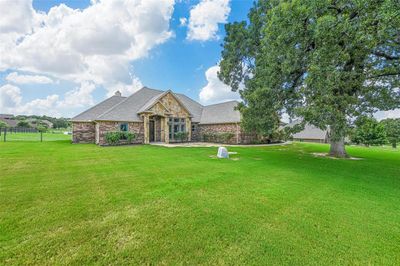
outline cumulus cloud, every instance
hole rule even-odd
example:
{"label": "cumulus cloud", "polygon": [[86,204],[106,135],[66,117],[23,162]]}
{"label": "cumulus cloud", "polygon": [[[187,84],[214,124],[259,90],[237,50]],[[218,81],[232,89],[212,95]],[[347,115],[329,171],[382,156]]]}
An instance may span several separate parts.
{"label": "cumulus cloud", "polygon": [[143,87],[143,85],[139,79],[135,77],[132,77],[132,81],[130,84],[118,83],[113,86],[111,86],[107,87],[108,92],[107,96],[111,96],[115,94],[116,91],[120,91],[123,96],[128,96],[133,93],[137,91]]}
{"label": "cumulus cloud", "polygon": [[202,88],[199,95],[200,101],[204,104],[210,104],[224,101],[233,100],[239,100],[240,98],[238,93],[232,91],[230,86],[228,86],[221,81],[219,79],[217,75],[219,70],[219,66],[211,66],[205,73],[206,78],[208,82],[206,86]]}
{"label": "cumulus cloud", "polygon": [[217,32],[219,23],[226,23],[228,16],[230,12],[229,0],[202,0],[190,10],[190,14],[188,26],[187,40],[194,40],[205,41],[214,39],[218,39]]}
{"label": "cumulus cloud", "polygon": [[57,102],[57,108],[69,108],[90,106],[94,104],[93,98],[92,97],[92,93],[95,89],[95,85],[93,83],[87,82],[83,82],[80,86],[68,92],[64,95],[64,99],[61,101]]}
{"label": "cumulus cloud", "polygon": [[25,1],[0,1],[0,10],[3,11],[0,17],[0,33],[20,33],[24,34],[30,32],[34,22],[35,13],[32,7],[32,1],[27,0]]}
{"label": "cumulus cloud", "polygon": [[11,72],[5,79],[9,82],[19,84],[48,84],[53,83],[53,80],[45,76],[37,75],[21,75],[16,72]]}
{"label": "cumulus cloud", "polygon": [[56,94],[49,95],[43,98],[39,98],[23,103],[23,99],[20,87],[7,84],[0,87],[0,112],[18,114],[42,114],[56,116],[65,115],[70,116],[74,115],[74,111],[81,107],[87,107],[93,105],[94,101],[91,95],[95,88],[94,83],[84,82],[74,89],[66,93],[63,98]]}
{"label": "cumulus cloud", "polygon": [[[136,90],[141,83],[129,67],[131,62],[140,58],[146,57],[151,49],[169,39],[173,34],[169,27],[169,22],[172,16],[174,4],[174,0],[115,0],[111,1],[103,0],[92,0],[90,5],[83,9],[74,9],[62,4],[53,7],[46,13],[35,11],[32,6],[32,0],[24,1],[0,1],[0,10],[5,11],[0,18],[0,72],[11,69],[31,73],[30,76],[13,73],[7,77],[7,81],[17,84],[25,84],[29,82],[42,83],[50,82],[45,76],[74,82],[81,85],[67,93],[63,103],[59,98],[55,102],[61,106],[71,104],[75,106],[72,99],[78,97],[81,102],[77,105],[83,105],[92,101],[91,94],[98,85],[110,90],[117,88],[126,93]],[[52,101],[55,97],[43,100]]]}
{"label": "cumulus cloud", "polygon": [[7,84],[1,87],[0,88],[0,110],[4,110],[6,111],[10,109],[11,108],[13,108],[21,103],[21,99],[22,99],[20,90],[18,87],[11,85]]}
{"label": "cumulus cloud", "polygon": [[[62,78],[79,82],[86,79],[105,82],[111,84],[115,82],[121,82],[117,77],[109,76],[107,81],[97,71],[99,64],[108,64],[109,68],[123,64],[127,64],[133,60],[146,56],[150,49],[168,39],[173,34],[169,30],[169,22],[173,9],[173,0],[160,1],[156,0],[133,0],[129,1],[118,0],[114,1],[95,1],[88,7],[84,9],[73,9],[63,4],[51,8],[47,14],[35,15],[37,23],[31,22],[32,34],[3,26],[0,31],[1,39],[11,38],[8,31],[12,30],[23,33],[14,40],[14,46],[5,53],[1,54],[3,61],[8,67],[16,69],[39,73],[45,73]],[[19,6],[14,8],[19,11]]]}

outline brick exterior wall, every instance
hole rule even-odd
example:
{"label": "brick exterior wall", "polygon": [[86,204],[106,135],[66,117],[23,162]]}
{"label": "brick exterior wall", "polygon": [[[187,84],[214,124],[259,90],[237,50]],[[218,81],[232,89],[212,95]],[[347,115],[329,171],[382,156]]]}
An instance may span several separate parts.
{"label": "brick exterior wall", "polygon": [[240,137],[240,127],[238,124],[234,123],[230,123],[228,124],[199,124],[197,127],[197,132],[196,134],[198,141],[204,141],[204,134],[211,133],[232,133],[233,137],[227,141],[227,144],[239,144],[241,140]]}
{"label": "brick exterior wall", "polygon": [[[119,131],[121,122],[101,121],[98,123],[99,135],[98,133],[99,138],[98,143],[100,145],[107,145],[107,143],[105,139],[105,134],[106,132]],[[131,143],[140,144],[144,142],[144,127],[142,122],[129,122],[128,125],[128,131],[137,134],[135,140]]]}
{"label": "brick exterior wall", "polygon": [[94,143],[95,141],[95,123],[91,122],[74,122],[72,123],[73,143]]}
{"label": "brick exterior wall", "polygon": [[229,123],[225,124],[197,124],[196,131],[192,133],[195,138],[191,137],[193,141],[204,141],[204,133],[231,133],[235,135],[229,140],[228,140],[227,144],[248,144],[255,143],[258,139],[257,135],[253,134],[249,134],[242,131],[240,124],[234,123]]}

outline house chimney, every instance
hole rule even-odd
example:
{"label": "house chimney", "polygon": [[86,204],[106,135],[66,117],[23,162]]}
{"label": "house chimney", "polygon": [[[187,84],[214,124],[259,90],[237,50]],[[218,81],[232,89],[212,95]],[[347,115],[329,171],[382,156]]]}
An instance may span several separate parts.
{"label": "house chimney", "polygon": [[120,91],[116,91],[114,95],[117,96],[121,97],[121,92]]}

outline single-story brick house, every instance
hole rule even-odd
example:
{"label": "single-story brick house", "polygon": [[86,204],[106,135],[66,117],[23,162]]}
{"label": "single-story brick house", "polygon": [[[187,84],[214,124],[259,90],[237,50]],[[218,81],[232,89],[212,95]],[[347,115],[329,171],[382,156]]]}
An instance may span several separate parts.
{"label": "single-story brick house", "polygon": [[111,97],[72,118],[73,132],[73,143],[94,143],[106,146],[105,133],[115,131],[123,131],[134,132],[136,136],[134,143],[166,142],[165,143],[175,142],[175,133],[187,131],[188,141],[204,141],[206,135],[226,133],[230,136],[226,142],[231,144],[248,143],[252,141],[252,137],[243,133],[240,126],[240,112],[234,109],[239,102],[231,101],[212,105],[204,106],[183,94],[175,93],[170,90],[162,91],[145,87],[127,97],[122,97],[118,91]]}

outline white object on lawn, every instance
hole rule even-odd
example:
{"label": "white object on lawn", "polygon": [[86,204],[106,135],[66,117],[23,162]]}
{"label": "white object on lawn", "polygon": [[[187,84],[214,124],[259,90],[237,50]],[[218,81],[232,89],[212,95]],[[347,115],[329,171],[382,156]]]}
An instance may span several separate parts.
{"label": "white object on lawn", "polygon": [[217,157],[220,158],[229,158],[229,154],[226,148],[224,147],[219,147],[218,150]]}

